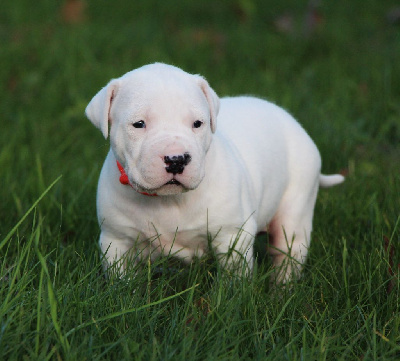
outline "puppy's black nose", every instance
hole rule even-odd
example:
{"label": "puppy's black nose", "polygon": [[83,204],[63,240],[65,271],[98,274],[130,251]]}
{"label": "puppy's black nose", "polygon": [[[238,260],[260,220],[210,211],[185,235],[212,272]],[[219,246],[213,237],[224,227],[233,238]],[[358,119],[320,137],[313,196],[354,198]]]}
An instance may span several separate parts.
{"label": "puppy's black nose", "polygon": [[191,156],[187,153],[182,154],[184,155],[165,156],[164,159],[165,164],[167,165],[165,169],[168,173],[172,173],[174,175],[178,174],[182,174],[186,165],[191,161]]}

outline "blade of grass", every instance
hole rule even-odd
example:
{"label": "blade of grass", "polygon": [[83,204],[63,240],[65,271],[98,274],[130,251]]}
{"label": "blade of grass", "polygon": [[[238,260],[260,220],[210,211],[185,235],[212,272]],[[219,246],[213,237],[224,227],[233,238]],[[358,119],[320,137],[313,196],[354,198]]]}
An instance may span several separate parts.
{"label": "blade of grass", "polygon": [[[30,252],[31,245],[38,230],[33,231],[31,236],[25,247],[23,247],[21,254],[13,270],[13,275],[10,282],[9,291],[2,304],[0,313],[5,313],[8,308],[9,304],[16,303],[18,302],[18,297],[24,293],[20,292],[27,286],[27,282],[24,282],[29,274],[25,273],[18,280],[18,275],[20,275],[20,270],[24,261],[28,256]],[[36,214],[33,221],[33,227],[35,226],[36,220]],[[17,295],[19,296],[15,296],[14,291]]]}
{"label": "blade of grass", "polygon": [[344,286],[346,294],[346,303],[348,308],[350,308],[350,300],[349,287],[347,273],[348,272],[347,267],[347,260],[348,252],[347,245],[347,241],[344,237],[343,239],[343,243],[342,262],[342,268],[343,274]]}
{"label": "blade of grass", "polygon": [[1,242],[0,245],[0,251],[6,244],[8,242],[19,227],[24,221],[28,216],[35,208],[38,204],[46,195],[59,180],[61,179],[62,175],[60,175],[56,180],[51,183],[49,187],[45,190],[33,204],[20,220],[17,223]]}
{"label": "blade of grass", "polygon": [[64,335],[68,337],[75,332],[81,329],[97,323],[115,318],[124,315],[134,312],[137,312],[148,308],[168,301],[178,297],[190,291],[198,286],[197,284],[180,292],[151,303],[147,303],[147,304],[137,308],[133,308],[115,312],[105,316],[101,317],[96,320],[89,321],[77,326],[73,328]]}
{"label": "blade of grass", "polygon": [[44,272],[43,267],[41,270],[39,284],[38,288],[37,305],[37,322],[36,331],[35,346],[35,350],[36,356],[39,356],[40,337],[41,317],[42,292],[43,284]]}
{"label": "blade of grass", "polygon": [[[60,325],[58,321],[57,312],[57,301],[54,289],[45,259],[41,253],[38,246],[41,233],[39,230],[36,234],[35,243],[35,249],[43,270],[47,277],[47,294],[49,301],[51,318],[58,337],[61,344],[65,353],[68,354],[69,348],[69,344],[67,340],[62,333]],[[40,224],[38,227],[40,231]]]}
{"label": "blade of grass", "polygon": [[293,295],[289,297],[289,298],[283,306],[280,312],[277,316],[274,322],[270,328],[269,327],[268,333],[265,338],[266,339],[270,337],[275,330],[277,325],[284,313],[286,309],[294,297],[295,295],[294,293]]}

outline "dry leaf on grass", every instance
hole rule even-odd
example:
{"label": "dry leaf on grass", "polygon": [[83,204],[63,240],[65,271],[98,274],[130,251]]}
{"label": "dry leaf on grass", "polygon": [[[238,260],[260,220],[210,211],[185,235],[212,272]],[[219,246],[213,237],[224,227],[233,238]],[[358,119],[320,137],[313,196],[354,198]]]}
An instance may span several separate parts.
{"label": "dry leaf on grass", "polygon": [[85,12],[86,4],[81,0],[66,0],[63,5],[61,11],[62,20],[66,23],[69,24],[75,24],[84,22],[85,18]]}

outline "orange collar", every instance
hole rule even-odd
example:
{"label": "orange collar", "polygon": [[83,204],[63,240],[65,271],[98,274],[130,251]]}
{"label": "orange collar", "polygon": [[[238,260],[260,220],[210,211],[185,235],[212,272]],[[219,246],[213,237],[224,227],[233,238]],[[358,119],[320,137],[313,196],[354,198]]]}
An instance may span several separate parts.
{"label": "orange collar", "polygon": [[[136,190],[129,181],[129,179],[124,169],[118,160],[116,161],[117,165],[117,166],[121,174],[119,180],[121,184],[125,185],[129,185],[134,189]],[[150,196],[157,196],[157,194],[150,194],[145,192],[141,192],[137,191],[139,193],[143,195]]]}

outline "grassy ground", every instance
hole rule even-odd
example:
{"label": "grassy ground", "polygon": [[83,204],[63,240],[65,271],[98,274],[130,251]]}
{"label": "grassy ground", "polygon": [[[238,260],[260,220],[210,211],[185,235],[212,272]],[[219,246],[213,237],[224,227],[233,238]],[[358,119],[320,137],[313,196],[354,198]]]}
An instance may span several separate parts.
{"label": "grassy ground", "polygon": [[[200,1],[71,1],[66,3],[47,0],[37,1],[4,2],[0,15],[0,111],[1,117],[0,154],[0,358],[14,360],[98,360],[102,359],[173,360],[400,360],[399,272],[400,255],[400,24],[394,10],[396,1],[319,1],[316,9],[311,9],[307,1],[206,0]],[[250,279],[239,280],[205,261],[159,274],[165,260],[140,268],[135,280],[104,280],[97,243],[99,232],[95,214],[96,182],[108,144],[84,116],[84,109],[89,100],[109,79],[141,65],[156,61],[172,63],[190,72],[204,74],[220,96],[244,93],[264,96],[289,109],[310,133],[322,153],[324,172],[347,171],[346,184],[320,193],[316,206],[313,239],[303,278],[290,291],[274,292],[268,286],[270,268],[262,261]]]}

